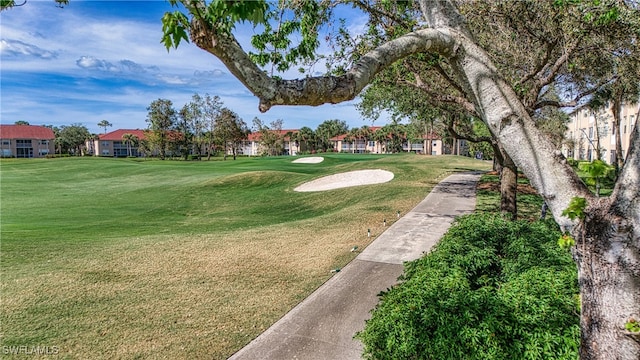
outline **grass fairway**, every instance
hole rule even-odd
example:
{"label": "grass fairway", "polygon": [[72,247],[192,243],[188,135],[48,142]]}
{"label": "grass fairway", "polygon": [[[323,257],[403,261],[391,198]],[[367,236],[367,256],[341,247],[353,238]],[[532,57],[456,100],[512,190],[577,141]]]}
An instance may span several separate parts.
{"label": "grass fairway", "polygon": [[[330,270],[344,265],[356,255],[349,250],[356,245],[363,248],[383,230],[382,220],[392,223],[398,210],[406,212],[423,199],[434,184],[450,172],[477,169],[489,170],[490,164],[462,157],[401,155],[334,155],[327,155],[321,164],[292,164],[292,157],[266,158],[243,158],[236,161],[193,162],[90,158],[7,160],[0,161],[1,259],[1,350],[14,346],[50,347],[62,358],[83,359],[117,358],[224,359],[249,342],[331,276]],[[359,169],[382,169],[394,172],[396,177],[389,183],[313,193],[292,192],[297,185],[324,175]],[[367,238],[366,231],[371,228],[373,237]]]}

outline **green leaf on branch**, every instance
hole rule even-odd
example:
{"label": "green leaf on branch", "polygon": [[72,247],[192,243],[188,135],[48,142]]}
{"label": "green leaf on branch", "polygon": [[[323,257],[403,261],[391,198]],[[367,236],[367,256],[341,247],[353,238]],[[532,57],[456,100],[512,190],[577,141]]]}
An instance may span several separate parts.
{"label": "green leaf on branch", "polygon": [[583,220],[585,217],[586,199],[581,197],[574,197],[570,202],[568,207],[564,210],[563,209],[562,215],[567,217],[572,220],[578,219]]}
{"label": "green leaf on branch", "polygon": [[179,11],[172,12],[174,13],[166,12],[162,19],[162,24],[163,36],[161,41],[165,46],[168,52],[171,47],[177,48],[181,40],[189,41],[186,29],[189,27],[189,20],[183,13]]}
{"label": "green leaf on branch", "polygon": [[571,247],[575,245],[575,239],[568,234],[563,234],[558,240],[558,245],[563,249],[567,250],[571,248]]}
{"label": "green leaf on branch", "polygon": [[639,322],[632,318],[625,324],[625,329],[631,332],[638,333],[640,333],[640,322]]}

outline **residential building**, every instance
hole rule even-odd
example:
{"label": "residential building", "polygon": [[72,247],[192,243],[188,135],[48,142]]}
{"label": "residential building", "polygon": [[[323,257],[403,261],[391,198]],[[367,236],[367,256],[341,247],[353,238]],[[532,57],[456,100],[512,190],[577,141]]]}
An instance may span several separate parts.
{"label": "residential building", "polygon": [[140,140],[145,140],[146,138],[145,130],[135,129],[119,129],[114,131],[100,135],[96,138],[87,140],[86,145],[86,150],[89,155],[117,157],[125,157],[129,156],[129,148],[131,151],[131,156],[139,156],[143,155],[138,152],[138,143],[127,144],[127,142],[123,139],[123,135],[127,134],[131,134],[135,136]]}
{"label": "residential building", "polygon": [[[260,132],[249,133],[247,140],[243,141],[238,150],[237,155],[257,156],[268,150],[263,148],[262,143],[261,145],[262,135]],[[283,153],[277,155],[296,155],[301,151],[301,146],[297,141],[293,140],[293,135],[300,131],[296,129],[289,129],[287,130],[274,130],[270,132],[282,137],[283,143]]]}
{"label": "residential building", "polygon": [[[598,158],[598,150],[600,159],[608,163],[612,164],[616,156],[615,149],[615,135],[613,127],[613,115],[609,106],[606,109],[595,111],[587,107],[581,108],[569,114],[570,120],[566,134],[566,139],[562,149],[563,154],[568,158],[573,158],[579,160],[593,161]],[[626,103],[622,105],[620,129],[621,147],[622,151],[621,155],[623,159],[626,155],[629,147],[631,134],[636,124],[640,111],[640,103]]]}
{"label": "residential building", "polygon": [[26,125],[0,125],[0,157],[7,157],[30,158],[42,158],[49,154],[54,154],[55,150],[55,136],[53,130],[44,126]]}
{"label": "residential building", "polygon": [[[388,146],[388,142],[374,140],[373,134],[369,139],[362,136],[354,137],[348,134],[343,134],[330,139],[336,152],[363,153],[373,153],[380,154],[389,152]],[[428,154],[430,150],[432,155],[442,155],[444,150],[441,138],[434,134],[423,135],[421,139],[412,140],[410,144],[406,138],[402,145],[403,152],[413,152],[419,154]],[[373,126],[369,128],[372,134],[381,129],[383,127]],[[428,148],[431,141],[431,149]]]}

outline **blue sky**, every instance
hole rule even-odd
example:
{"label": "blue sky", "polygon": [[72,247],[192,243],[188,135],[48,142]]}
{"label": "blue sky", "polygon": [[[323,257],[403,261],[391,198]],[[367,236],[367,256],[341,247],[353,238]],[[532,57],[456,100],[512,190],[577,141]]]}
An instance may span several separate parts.
{"label": "blue sky", "polygon": [[[216,95],[220,96],[225,106],[239,114],[249,126],[255,116],[267,123],[280,118],[284,121],[284,128],[316,127],[325,120],[336,119],[345,120],[350,127],[372,125],[372,121],[363,119],[356,110],[353,102],[315,107],[278,106],[263,114],[258,111],[258,100],[213,56],[188,43],[182,43],[178,49],[167,52],[161,42],[161,18],[165,11],[174,11],[166,1],[85,1],[73,0],[63,9],[57,8],[52,0],[40,1],[28,0],[26,4],[0,13],[0,124],[11,124],[22,119],[33,125],[68,125],[78,123],[85,125],[91,132],[98,133],[104,131],[96,125],[103,119],[113,123],[112,131],[119,128],[146,128],[147,106],[158,98],[170,99],[177,111],[189,101],[194,93]],[[252,31],[251,27],[244,27],[237,37],[243,46],[248,43]],[[351,17],[354,31],[363,28],[365,19]],[[385,120],[376,120],[376,125],[383,125]]]}

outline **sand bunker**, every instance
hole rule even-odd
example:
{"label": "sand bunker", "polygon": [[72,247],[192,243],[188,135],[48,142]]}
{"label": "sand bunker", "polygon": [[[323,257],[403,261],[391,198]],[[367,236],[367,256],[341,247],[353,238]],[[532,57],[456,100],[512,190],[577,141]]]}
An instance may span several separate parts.
{"label": "sand bunker", "polygon": [[322,157],[307,157],[303,158],[300,158],[293,161],[291,162],[296,163],[301,163],[314,164],[322,162],[325,159]]}
{"label": "sand bunker", "polygon": [[303,184],[295,188],[294,191],[301,192],[306,192],[323,191],[347,187],[375,184],[391,181],[394,177],[394,173],[384,170],[377,169],[373,170],[364,170],[352,171],[323,177]]}

